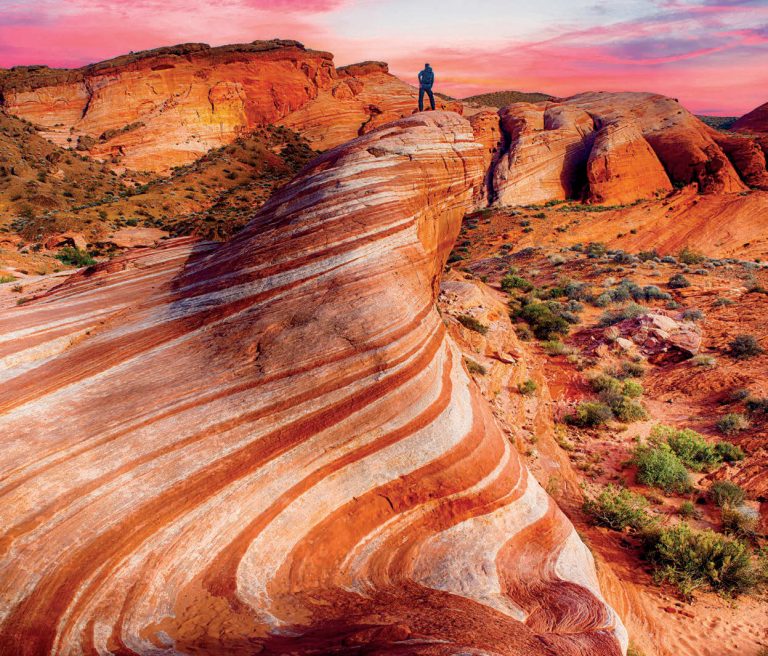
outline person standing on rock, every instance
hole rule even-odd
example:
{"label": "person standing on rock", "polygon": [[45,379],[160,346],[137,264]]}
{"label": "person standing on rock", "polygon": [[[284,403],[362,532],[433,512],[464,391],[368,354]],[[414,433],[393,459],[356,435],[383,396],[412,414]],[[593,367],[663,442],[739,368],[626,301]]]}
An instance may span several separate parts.
{"label": "person standing on rock", "polygon": [[432,110],[435,110],[435,101],[432,89],[434,82],[434,72],[429,63],[426,63],[424,68],[418,75],[418,79],[420,84],[419,93],[419,111],[423,111],[423,102],[425,92],[429,97]]}

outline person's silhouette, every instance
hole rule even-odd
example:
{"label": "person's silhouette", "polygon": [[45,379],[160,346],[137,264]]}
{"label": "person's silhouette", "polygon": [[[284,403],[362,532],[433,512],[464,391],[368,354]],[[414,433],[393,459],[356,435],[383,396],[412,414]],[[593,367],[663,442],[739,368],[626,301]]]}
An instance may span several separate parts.
{"label": "person's silhouette", "polygon": [[419,91],[419,111],[423,111],[423,102],[425,92],[429,97],[432,110],[435,110],[435,101],[432,89],[435,77],[434,72],[429,63],[426,63],[424,68],[418,75],[418,79],[420,84]]}

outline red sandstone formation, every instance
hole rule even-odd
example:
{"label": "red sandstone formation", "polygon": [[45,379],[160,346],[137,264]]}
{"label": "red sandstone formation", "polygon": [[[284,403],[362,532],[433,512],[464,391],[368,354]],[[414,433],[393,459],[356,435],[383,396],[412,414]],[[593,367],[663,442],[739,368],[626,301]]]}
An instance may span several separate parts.
{"label": "red sandstone formation", "polygon": [[[61,146],[76,146],[99,159],[109,159],[121,167],[162,172],[197,159],[209,149],[230,143],[241,134],[263,125],[280,123],[304,133],[319,150],[339,145],[382,124],[413,113],[417,105],[417,90],[389,74],[385,63],[368,62],[335,70],[330,53],[308,50],[298,42],[277,40],[211,48],[204,44],[188,44],[132,54],[76,70],[54,70],[43,67],[16,68],[0,74],[0,96],[7,111],[45,128],[44,135]],[[461,111],[461,104],[441,101],[442,108]]]}
{"label": "red sandstone formation", "polygon": [[671,191],[673,185],[697,184],[703,193],[726,193],[747,191],[747,185],[762,186],[768,183],[765,158],[751,138],[723,135],[705,125],[672,99],[648,93],[584,93],[559,102],[517,103],[499,111],[507,147],[493,173],[493,196],[498,203],[512,205],[575,198],[606,205],[623,204]]}
{"label": "red sandstone formation", "polygon": [[465,212],[483,186],[483,152],[464,118],[439,111],[393,123],[322,156],[270,201],[234,240],[219,246],[167,240],[160,249],[85,270],[54,292],[0,317],[0,368],[0,434],[4,435],[0,513],[2,517],[0,654],[10,656],[55,654],[260,653],[334,653],[345,650],[405,654],[617,655],[627,643],[623,626],[599,594],[591,556],[564,515],[528,472],[462,365],[461,355],[434,306],[441,272]]}
{"label": "red sandstone formation", "polygon": [[331,85],[335,74],[331,54],[307,50],[300,43],[289,41],[269,41],[213,48],[200,44],[189,44],[128,55],[77,70],[13,69],[0,79],[5,110],[46,128],[45,136],[62,146],[75,145],[99,158],[117,157],[123,166],[134,169],[163,170],[192,161],[210,149],[230,142],[242,132],[258,125],[275,122],[317,96],[319,89]]}
{"label": "red sandstone formation", "polygon": [[732,126],[733,130],[738,131],[760,133],[768,133],[768,103],[765,103],[742,117]]}
{"label": "red sandstone formation", "polygon": [[[320,90],[317,97],[282,120],[280,124],[300,132],[317,150],[324,150],[345,142],[394,120],[413,114],[417,107],[418,93],[416,89],[389,73],[387,64],[382,62],[365,62],[337,69],[339,78],[331,87]],[[463,113],[462,103],[436,98],[437,108]]]}
{"label": "red sandstone formation", "polygon": [[740,118],[732,127],[732,130],[754,136],[757,141],[760,145],[767,159],[768,157],[768,103],[765,103],[751,112]]}

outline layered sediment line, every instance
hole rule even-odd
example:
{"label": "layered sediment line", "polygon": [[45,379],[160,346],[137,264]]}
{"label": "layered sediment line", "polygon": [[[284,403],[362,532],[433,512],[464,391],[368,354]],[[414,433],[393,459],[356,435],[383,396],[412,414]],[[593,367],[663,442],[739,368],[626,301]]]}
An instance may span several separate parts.
{"label": "layered sediment line", "polygon": [[232,242],[219,246],[181,242],[82,274],[51,293],[0,318],[0,361],[6,382],[0,390],[0,432],[5,436],[0,485],[0,585],[4,591],[0,619],[0,655],[85,654],[393,653],[414,654],[618,655],[627,644],[622,624],[600,596],[591,557],[567,520],[526,469],[463,368],[460,355],[434,306],[440,275],[463,216],[483,187],[484,153],[466,121],[453,113],[437,113],[400,120],[320,157],[268,203]]}

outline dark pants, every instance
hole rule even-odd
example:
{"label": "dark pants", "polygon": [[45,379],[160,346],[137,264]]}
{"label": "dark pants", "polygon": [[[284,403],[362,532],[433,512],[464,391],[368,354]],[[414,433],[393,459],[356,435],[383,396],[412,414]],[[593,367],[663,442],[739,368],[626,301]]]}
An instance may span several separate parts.
{"label": "dark pants", "polygon": [[430,101],[432,110],[435,110],[435,101],[433,93],[431,87],[427,87],[421,86],[419,90],[419,111],[423,111],[424,93],[428,94]]}

